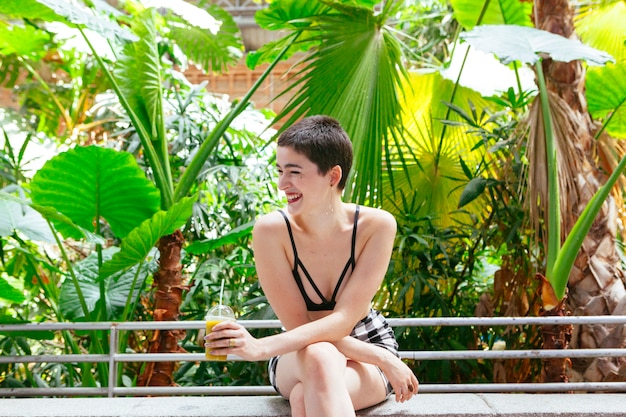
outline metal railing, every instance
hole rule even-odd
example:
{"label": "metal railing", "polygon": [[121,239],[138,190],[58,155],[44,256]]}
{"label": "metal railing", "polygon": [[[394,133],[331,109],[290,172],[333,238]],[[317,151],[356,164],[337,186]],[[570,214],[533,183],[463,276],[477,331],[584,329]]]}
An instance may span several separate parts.
{"label": "metal railing", "polygon": [[[109,354],[77,354],[0,356],[0,363],[108,363],[108,387],[6,388],[0,389],[0,397],[61,396],[109,396],[180,395],[275,395],[272,386],[201,386],[149,387],[117,387],[117,364],[125,362],[155,362],[186,361],[197,362],[206,361],[204,353],[120,353],[118,348],[119,332],[124,331],[153,330],[191,330],[204,328],[205,321],[176,321],[172,322],[101,322],[79,323],[45,323],[14,325],[0,325],[0,333],[43,331],[88,330],[109,332]],[[590,358],[611,357],[626,358],[626,348],[597,348],[599,349],[535,350],[464,350],[442,351],[400,351],[401,358],[411,360],[494,360],[507,359]],[[483,327],[541,325],[626,325],[626,316],[569,316],[565,317],[425,318],[391,318],[387,320],[392,327],[455,326],[479,326]],[[420,384],[420,393],[459,392],[560,392],[581,391],[626,392],[626,382],[570,382],[566,383],[491,383],[469,384]],[[241,320],[240,323],[249,329],[260,329],[281,328],[278,320]],[[238,361],[243,359],[231,355],[228,359]]]}

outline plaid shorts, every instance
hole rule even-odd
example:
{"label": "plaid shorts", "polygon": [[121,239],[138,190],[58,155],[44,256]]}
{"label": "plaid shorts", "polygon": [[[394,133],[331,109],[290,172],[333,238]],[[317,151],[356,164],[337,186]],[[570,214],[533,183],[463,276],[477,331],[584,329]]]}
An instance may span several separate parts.
{"label": "plaid shorts", "polygon": [[[373,344],[388,350],[399,357],[398,348],[399,347],[393,331],[382,314],[374,309],[370,309],[368,315],[357,323],[353,329],[350,335],[362,341]],[[282,395],[279,390],[276,383],[276,370],[280,355],[270,358],[268,366],[270,383],[278,393]],[[387,386],[387,392],[388,396],[393,391],[392,387],[384,373],[378,368],[380,373]]]}

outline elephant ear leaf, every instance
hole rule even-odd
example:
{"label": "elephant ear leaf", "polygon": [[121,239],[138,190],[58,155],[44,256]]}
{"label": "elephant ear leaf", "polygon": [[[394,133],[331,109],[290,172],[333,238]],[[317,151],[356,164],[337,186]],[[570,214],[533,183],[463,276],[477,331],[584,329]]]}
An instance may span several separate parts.
{"label": "elephant ear leaf", "polygon": [[8,281],[1,277],[0,278],[0,298],[8,301],[12,303],[16,303],[18,304],[23,303],[26,299],[22,291],[12,286]]}
{"label": "elephant ear leaf", "polygon": [[[9,236],[13,234],[14,230],[18,230],[31,240],[38,241],[42,241],[51,243],[56,242],[55,238],[50,227],[44,220],[63,224],[68,228],[73,230],[79,236],[88,242],[96,244],[105,244],[104,238],[77,225],[70,219],[52,207],[36,205],[19,197],[0,191],[0,236]],[[16,215],[22,217],[16,220]],[[38,212],[39,217],[34,214]]]}
{"label": "elephant ear leaf", "polygon": [[[158,189],[147,178],[130,153],[92,146],[75,148],[60,154],[48,161],[35,175],[31,184],[33,203],[38,206],[49,206],[66,216],[77,225],[89,231],[98,232],[97,226],[101,218],[106,220],[115,236],[123,238],[139,224],[154,214],[160,206],[160,195]],[[53,220],[56,228],[66,237],[81,238],[81,233],[63,223]]]}
{"label": "elephant ear leaf", "polygon": [[51,243],[56,243],[51,230],[44,218],[38,212],[27,206],[14,201],[4,200],[0,198],[0,236],[10,236],[16,231],[21,231],[29,240]]}
{"label": "elephant ear leaf", "polygon": [[460,35],[463,39],[481,51],[493,53],[505,64],[517,61],[528,64],[535,64],[539,59],[541,54],[547,54],[555,61],[569,62],[575,60],[585,60],[592,65],[602,65],[615,60],[607,53],[583,44],[579,41],[534,28],[514,25],[482,25]]}
{"label": "elephant ear leaf", "polygon": [[122,241],[120,251],[114,254],[111,260],[103,263],[100,272],[101,277],[106,277],[141,262],[148,254],[161,237],[172,233],[186,223],[192,213],[193,205],[197,199],[193,197],[188,197],[182,199],[166,211],[159,211],[151,218],[145,221],[129,233]]}
{"label": "elephant ear leaf", "polygon": [[[98,272],[98,254],[94,252],[74,265],[74,271],[77,278],[77,282],[89,312],[93,313],[99,310],[99,304],[104,303],[107,316],[102,317],[103,320],[119,320],[122,312],[126,307],[130,300],[135,300],[143,285],[145,280],[155,269],[152,263],[143,264],[140,270],[136,267],[108,277],[101,282]],[[85,314],[81,305],[75,284],[72,280],[66,279],[61,286],[59,301],[59,307],[66,318],[70,320],[77,320],[83,318]],[[115,247],[111,247],[102,251],[102,257],[105,261],[110,259],[119,249]],[[103,297],[100,288],[102,284],[105,290]]]}
{"label": "elephant ear leaf", "polygon": [[[45,6],[48,10],[43,11],[44,17],[49,17],[50,14],[49,9],[57,16],[65,19],[68,24],[84,27],[94,31],[106,39],[116,39],[122,41],[136,41],[137,37],[133,33],[101,14],[93,13],[94,9],[91,10],[72,1],[64,0],[35,0],[39,4]],[[114,8],[108,7],[104,12],[110,13]],[[27,0],[27,3],[33,3],[33,0]],[[50,20],[59,20],[58,19],[48,19]]]}

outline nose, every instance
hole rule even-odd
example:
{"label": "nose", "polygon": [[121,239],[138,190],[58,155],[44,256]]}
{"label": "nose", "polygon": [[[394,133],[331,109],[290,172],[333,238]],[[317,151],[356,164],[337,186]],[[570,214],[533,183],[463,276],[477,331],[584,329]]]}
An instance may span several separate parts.
{"label": "nose", "polygon": [[281,174],[279,174],[278,181],[278,186],[279,190],[284,190],[288,187],[289,183],[287,180],[285,175]]}

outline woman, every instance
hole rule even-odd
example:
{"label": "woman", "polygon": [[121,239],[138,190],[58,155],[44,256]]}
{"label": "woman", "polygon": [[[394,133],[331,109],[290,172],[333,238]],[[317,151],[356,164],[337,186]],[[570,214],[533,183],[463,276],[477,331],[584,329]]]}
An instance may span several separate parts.
{"label": "woman", "polygon": [[258,339],[253,338],[242,326],[234,322],[221,323],[205,338],[214,355],[236,354],[250,361],[270,359],[270,381],[281,395],[289,400],[293,416],[355,416],[355,411],[382,402],[394,391],[396,400],[404,402],[417,393],[418,381],[412,371],[399,358],[395,339],[383,316],[370,308],[371,302],[380,285],[388,267],[396,231],[395,218],[385,211],[342,202],[341,197],[352,162],[352,145],[347,135],[336,120],[326,116],[312,116],[304,119],[285,130],[279,137],[276,160],[279,176],[279,188],[287,197],[287,209],[270,213],[258,219],[253,232],[253,243],[257,273],[265,295],[286,331],[280,334]]}

